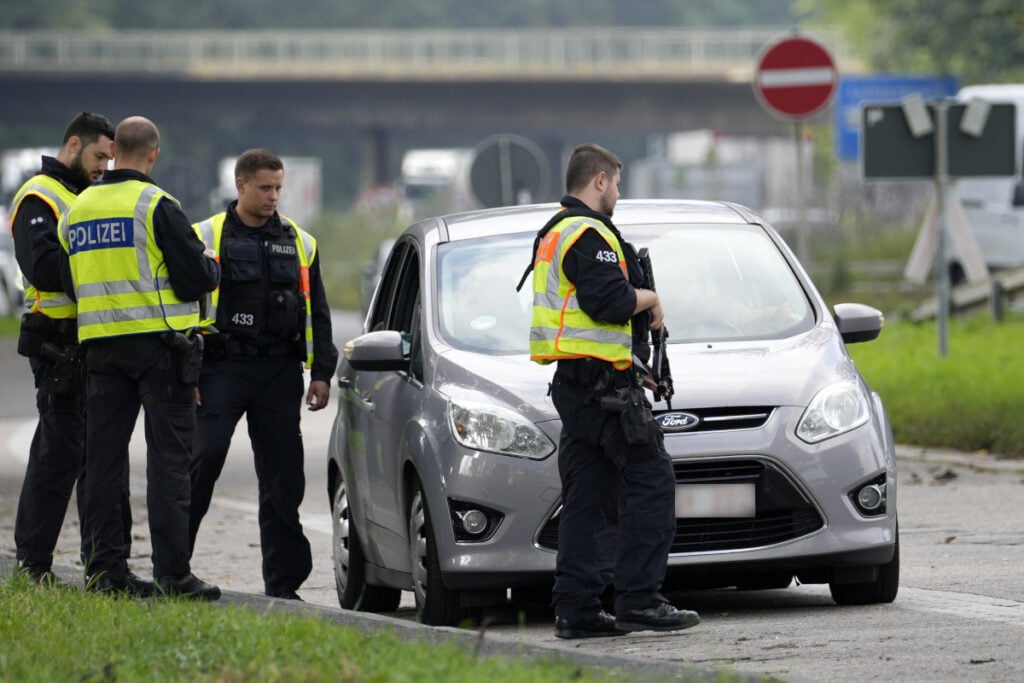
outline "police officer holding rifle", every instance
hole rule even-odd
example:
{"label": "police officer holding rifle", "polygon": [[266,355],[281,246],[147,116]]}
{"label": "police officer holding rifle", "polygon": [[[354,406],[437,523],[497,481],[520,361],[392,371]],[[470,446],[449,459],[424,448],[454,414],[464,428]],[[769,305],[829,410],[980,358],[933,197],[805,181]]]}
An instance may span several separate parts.
{"label": "police officer holding rifle", "polygon": [[[533,275],[534,305],[530,341],[531,359],[542,364],[557,362],[550,394],[563,424],[557,457],[563,492],[553,601],[556,616],[555,635],[563,639],[613,636],[634,630],[673,631],[699,624],[697,613],[676,608],[660,593],[675,528],[673,466],[641,385],[633,355],[645,362],[649,358],[648,329],[661,330],[664,316],[657,293],[642,287],[643,275],[636,251],[624,240],[611,219],[617,201],[622,163],[613,153],[592,143],[578,146],[569,158],[562,208],[539,233],[534,248]],[[615,585],[614,617],[602,609],[601,597],[608,585]]]}

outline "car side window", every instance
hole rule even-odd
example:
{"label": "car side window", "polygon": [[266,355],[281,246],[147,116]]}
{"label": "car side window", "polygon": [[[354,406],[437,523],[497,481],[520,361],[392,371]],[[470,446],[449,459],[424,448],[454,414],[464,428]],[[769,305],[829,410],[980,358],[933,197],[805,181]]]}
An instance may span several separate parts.
{"label": "car side window", "polygon": [[378,294],[373,307],[372,316],[370,320],[369,330],[374,331],[390,329],[396,329],[390,325],[396,292],[401,281],[401,275],[407,253],[409,249],[406,243],[395,245],[382,273],[378,287]]}
{"label": "car side window", "polygon": [[420,300],[418,295],[413,309],[413,315],[411,335],[411,360],[410,373],[419,381],[423,382],[423,358],[422,335],[421,310]]}
{"label": "car side window", "polygon": [[420,272],[419,261],[419,255],[414,248],[409,248],[396,290],[389,328],[401,332],[412,333],[414,329],[414,320],[420,291],[419,276]]}

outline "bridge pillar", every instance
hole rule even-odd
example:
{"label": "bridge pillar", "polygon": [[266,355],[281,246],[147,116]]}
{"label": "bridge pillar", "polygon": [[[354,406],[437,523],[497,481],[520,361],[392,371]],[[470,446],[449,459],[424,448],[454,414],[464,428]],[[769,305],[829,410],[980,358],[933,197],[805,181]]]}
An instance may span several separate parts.
{"label": "bridge pillar", "polygon": [[367,130],[363,140],[363,185],[377,186],[393,183],[397,175],[391,165],[389,156],[390,134],[382,128],[376,127]]}
{"label": "bridge pillar", "polygon": [[563,159],[563,151],[565,147],[565,141],[561,137],[549,136],[544,136],[536,140],[536,143],[543,153],[548,165],[548,178],[547,187],[542,190],[543,196],[537,197],[535,201],[558,201],[565,193],[565,173]]}

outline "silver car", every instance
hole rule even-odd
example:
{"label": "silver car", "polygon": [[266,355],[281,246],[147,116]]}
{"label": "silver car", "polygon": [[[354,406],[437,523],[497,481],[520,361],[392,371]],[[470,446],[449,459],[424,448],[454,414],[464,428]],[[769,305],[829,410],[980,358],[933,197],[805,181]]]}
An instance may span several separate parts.
{"label": "silver car", "polygon": [[[328,484],[334,522],[334,561],[339,601],[344,608],[378,611],[395,610],[402,591],[413,591],[420,620],[430,624],[459,624],[493,605],[519,606],[533,599],[549,601],[558,539],[560,486],[555,452],[561,425],[547,391],[554,368],[530,362],[528,350],[532,295],[529,279],[519,293],[515,287],[530,259],[534,236],[558,207],[543,205],[477,211],[423,220],[409,227],[393,245],[361,335],[348,343],[337,375],[341,393],[329,451]],[[677,528],[663,592],[706,587],[783,588],[793,583],[828,583],[838,604],[891,603],[898,591],[899,567],[895,456],[890,425],[878,395],[864,382],[844,344],[876,339],[883,324],[879,310],[859,304],[838,304],[831,312],[787,246],[761,217],[738,205],[685,201],[621,201],[613,218],[629,242],[649,250],[670,336],[667,347],[676,394],[670,401],[652,402],[675,466]]]}

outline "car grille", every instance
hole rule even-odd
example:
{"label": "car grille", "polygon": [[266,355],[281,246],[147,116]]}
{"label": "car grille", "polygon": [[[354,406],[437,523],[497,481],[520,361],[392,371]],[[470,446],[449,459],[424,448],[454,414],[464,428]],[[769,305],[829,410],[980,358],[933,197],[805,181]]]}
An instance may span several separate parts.
{"label": "car grille", "polygon": [[[780,469],[770,462],[756,459],[718,459],[709,460],[674,462],[674,469],[677,483],[733,483],[754,482],[756,489],[757,506],[754,518],[680,518],[676,520],[676,531],[670,552],[675,554],[738,550],[768,546],[797,538],[816,531],[824,526],[824,521],[814,506]],[[539,531],[536,544],[543,549],[558,550],[558,510]]]}
{"label": "car grille", "polygon": [[763,426],[771,415],[773,408],[764,406],[713,408],[703,408],[691,409],[678,407],[670,411],[661,411],[655,410],[655,415],[672,412],[684,412],[696,416],[699,420],[696,426],[685,430],[686,434],[742,429],[754,429]]}

